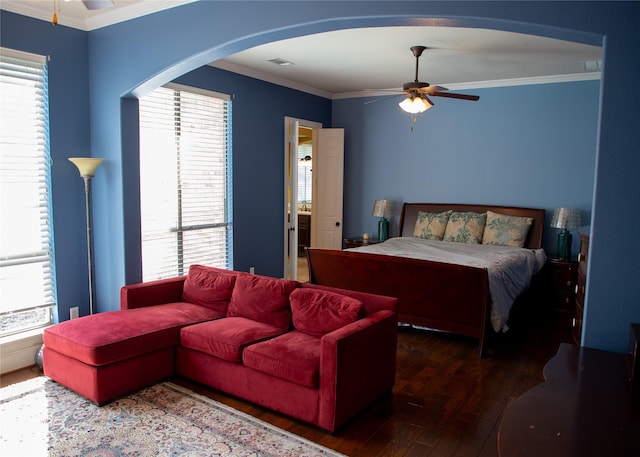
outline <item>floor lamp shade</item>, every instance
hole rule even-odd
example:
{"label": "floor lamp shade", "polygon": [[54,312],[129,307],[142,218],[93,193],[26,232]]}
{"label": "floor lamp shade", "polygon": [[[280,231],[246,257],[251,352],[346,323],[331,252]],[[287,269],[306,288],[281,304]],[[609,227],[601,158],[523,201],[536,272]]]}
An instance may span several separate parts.
{"label": "floor lamp shade", "polygon": [[75,158],[68,158],[78,169],[81,177],[93,177],[97,168],[105,159],[100,158],[81,158],[77,157]]}
{"label": "floor lamp shade", "polygon": [[94,285],[92,244],[91,189],[91,179],[94,177],[97,167],[105,160],[101,158],[69,158],[70,161],[77,167],[81,177],[83,178],[85,186],[85,203],[86,219],[87,241],[87,254],[88,274],[89,296],[89,302],[90,314],[94,314]]}

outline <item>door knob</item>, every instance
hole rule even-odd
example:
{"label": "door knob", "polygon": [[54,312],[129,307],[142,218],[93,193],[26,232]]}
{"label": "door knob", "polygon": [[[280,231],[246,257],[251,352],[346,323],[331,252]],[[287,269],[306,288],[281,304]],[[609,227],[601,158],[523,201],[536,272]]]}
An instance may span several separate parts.
{"label": "door knob", "polygon": [[338,227],[340,226],[340,222],[338,221],[336,221],[335,226]]}

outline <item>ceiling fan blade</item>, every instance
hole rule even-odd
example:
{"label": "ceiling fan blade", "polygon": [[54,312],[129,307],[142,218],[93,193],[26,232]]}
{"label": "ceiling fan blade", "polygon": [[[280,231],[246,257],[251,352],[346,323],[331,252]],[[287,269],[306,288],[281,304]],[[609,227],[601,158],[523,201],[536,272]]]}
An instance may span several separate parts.
{"label": "ceiling fan blade", "polygon": [[380,96],[374,99],[365,101],[364,103],[365,105],[378,102],[381,101],[386,100],[390,98],[396,97],[400,97],[401,95],[401,93],[397,93],[399,94],[395,94]]}
{"label": "ceiling fan blade", "polygon": [[388,89],[362,89],[363,92],[382,93],[396,93],[401,94],[405,91],[401,88],[390,88]]}
{"label": "ceiling fan blade", "polygon": [[433,92],[428,95],[435,96],[451,98],[460,99],[464,100],[475,101],[479,100],[479,96],[463,94],[456,93],[442,92]]}
{"label": "ceiling fan blade", "polygon": [[112,0],[82,0],[82,1],[86,8],[90,10],[94,10],[108,8],[114,5],[114,1]]}
{"label": "ceiling fan blade", "polygon": [[449,90],[445,87],[440,86],[436,85],[430,85],[425,87],[418,89],[420,92],[425,93],[430,95],[436,92],[448,91]]}

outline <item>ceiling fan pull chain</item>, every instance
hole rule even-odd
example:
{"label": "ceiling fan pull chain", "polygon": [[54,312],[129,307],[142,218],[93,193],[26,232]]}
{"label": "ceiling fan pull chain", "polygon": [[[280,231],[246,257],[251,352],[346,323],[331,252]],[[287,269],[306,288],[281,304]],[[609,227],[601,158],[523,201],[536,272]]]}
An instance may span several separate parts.
{"label": "ceiling fan pull chain", "polygon": [[410,126],[410,131],[412,132],[414,131],[414,127],[417,121],[417,114],[413,114],[412,119],[411,128]]}
{"label": "ceiling fan pull chain", "polygon": [[56,4],[57,2],[57,7],[58,13],[60,10],[60,0],[53,0],[53,14],[52,21],[53,25],[57,25],[58,23],[58,17],[56,11]]}

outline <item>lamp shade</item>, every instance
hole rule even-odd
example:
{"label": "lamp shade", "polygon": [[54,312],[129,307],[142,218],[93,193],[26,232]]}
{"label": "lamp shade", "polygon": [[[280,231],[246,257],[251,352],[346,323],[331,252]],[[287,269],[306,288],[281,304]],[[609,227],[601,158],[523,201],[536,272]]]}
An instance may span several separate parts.
{"label": "lamp shade", "polygon": [[406,112],[413,114],[421,113],[432,107],[434,105],[428,99],[420,97],[411,96],[405,99],[398,105]]}
{"label": "lamp shade", "polygon": [[72,162],[78,169],[81,177],[93,177],[97,168],[105,159],[100,158],[96,158],[78,157],[76,158],[69,158],[68,160]]}
{"label": "lamp shade", "polygon": [[551,223],[551,227],[555,228],[570,229],[578,229],[581,225],[580,210],[576,208],[555,208]]}
{"label": "lamp shade", "polygon": [[392,207],[392,202],[389,200],[375,200],[373,211],[373,216],[383,218],[390,214]]}

